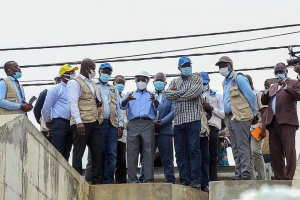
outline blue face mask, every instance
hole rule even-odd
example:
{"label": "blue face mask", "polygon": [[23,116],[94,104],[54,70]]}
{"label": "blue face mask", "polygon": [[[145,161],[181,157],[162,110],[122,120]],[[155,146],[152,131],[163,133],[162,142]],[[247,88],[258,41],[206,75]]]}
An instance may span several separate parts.
{"label": "blue face mask", "polygon": [[101,73],[103,74],[101,74],[99,79],[103,82],[106,83],[110,80],[111,76],[107,74]]}
{"label": "blue face mask", "polygon": [[208,84],[204,85],[203,86],[203,92],[206,92],[209,88]]}
{"label": "blue face mask", "polygon": [[162,91],[164,89],[165,85],[165,83],[161,81],[155,81],[154,84],[154,88],[158,91]]}
{"label": "blue face mask", "polygon": [[192,68],[190,67],[184,67],[186,68],[181,68],[181,72],[183,76],[189,76],[192,72]]}
{"label": "blue face mask", "polygon": [[20,72],[15,72],[15,74],[13,76],[14,78],[19,79],[22,77],[22,73]]}
{"label": "blue face mask", "polygon": [[280,78],[285,81],[287,78],[285,74],[276,74],[275,76],[276,78]]}
{"label": "blue face mask", "polygon": [[119,84],[119,83],[115,85],[119,92],[122,92],[123,91],[125,86],[123,85],[125,84]]}

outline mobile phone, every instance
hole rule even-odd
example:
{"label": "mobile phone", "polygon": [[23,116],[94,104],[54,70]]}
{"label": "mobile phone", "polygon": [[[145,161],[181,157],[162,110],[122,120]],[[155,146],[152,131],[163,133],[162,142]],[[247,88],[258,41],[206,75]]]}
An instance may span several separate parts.
{"label": "mobile phone", "polygon": [[278,78],[270,78],[272,79],[267,79],[269,83],[270,84],[279,83],[280,81],[280,79]]}

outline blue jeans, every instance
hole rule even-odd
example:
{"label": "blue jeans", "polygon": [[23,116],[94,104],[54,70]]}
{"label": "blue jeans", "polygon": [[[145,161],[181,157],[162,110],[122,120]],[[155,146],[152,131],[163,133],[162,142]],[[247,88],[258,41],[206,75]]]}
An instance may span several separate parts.
{"label": "blue jeans", "polygon": [[208,186],[209,182],[209,162],[210,158],[209,149],[209,142],[208,137],[200,137],[200,141],[201,157],[201,178],[202,176],[201,183],[201,187],[205,187]]}
{"label": "blue jeans", "polygon": [[116,168],[117,152],[117,148],[118,132],[117,128],[113,126],[110,122],[103,122],[100,124],[100,128],[102,133],[102,139],[103,153],[105,158],[104,162],[103,175],[103,183],[106,184],[112,184],[114,180],[114,173]]}
{"label": "blue jeans", "polygon": [[52,145],[61,153],[64,158],[68,161],[73,142],[73,133],[70,126],[70,121],[62,118],[55,118],[53,119],[52,119],[50,128],[52,136]]}
{"label": "blue jeans", "polygon": [[[155,136],[155,146],[154,151],[158,147],[164,171],[164,174],[167,181],[167,183],[171,183],[175,184],[174,166],[173,151],[173,143],[172,138],[174,137],[170,134],[159,134]],[[144,176],[144,166],[142,161],[141,163],[141,167],[139,181],[142,182],[143,182]]]}
{"label": "blue jeans", "polygon": [[201,159],[200,144],[200,140],[199,133],[200,135],[201,120],[195,121],[174,126],[174,139],[175,153],[177,164],[179,170],[179,174],[180,182],[185,184],[196,183],[201,184]]}

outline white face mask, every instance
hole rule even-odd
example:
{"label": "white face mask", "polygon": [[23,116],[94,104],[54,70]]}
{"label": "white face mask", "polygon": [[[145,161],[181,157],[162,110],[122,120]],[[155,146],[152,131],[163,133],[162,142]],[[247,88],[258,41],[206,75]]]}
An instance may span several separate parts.
{"label": "white face mask", "polygon": [[227,69],[230,67],[224,67],[226,68],[221,68],[220,67],[219,72],[222,76],[227,77],[229,75],[230,71]]}
{"label": "white face mask", "polygon": [[88,74],[89,78],[91,79],[95,77],[96,73],[96,71],[91,70],[91,73]]}
{"label": "white face mask", "polygon": [[143,90],[146,89],[147,85],[147,83],[140,81],[141,82],[137,82],[136,85],[139,90]]}

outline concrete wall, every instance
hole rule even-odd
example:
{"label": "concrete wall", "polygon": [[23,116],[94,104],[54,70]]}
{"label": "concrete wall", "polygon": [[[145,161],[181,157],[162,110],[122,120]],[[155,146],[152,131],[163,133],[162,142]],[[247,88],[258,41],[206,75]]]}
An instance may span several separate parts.
{"label": "concrete wall", "polygon": [[63,200],[78,199],[88,200],[89,192],[89,185],[66,161],[43,136],[24,115],[9,115],[7,116],[0,116],[0,199],[15,200],[23,199],[33,200],[37,199],[42,200],[46,199],[53,200],[59,199]]}
{"label": "concrete wall", "polygon": [[118,199],[127,200],[185,200],[183,199],[190,200],[208,200],[208,193],[201,192],[197,190],[184,186],[162,183],[148,184],[128,184],[110,185],[106,185],[90,186],[90,200],[96,200],[100,199],[111,200],[120,200]]}

